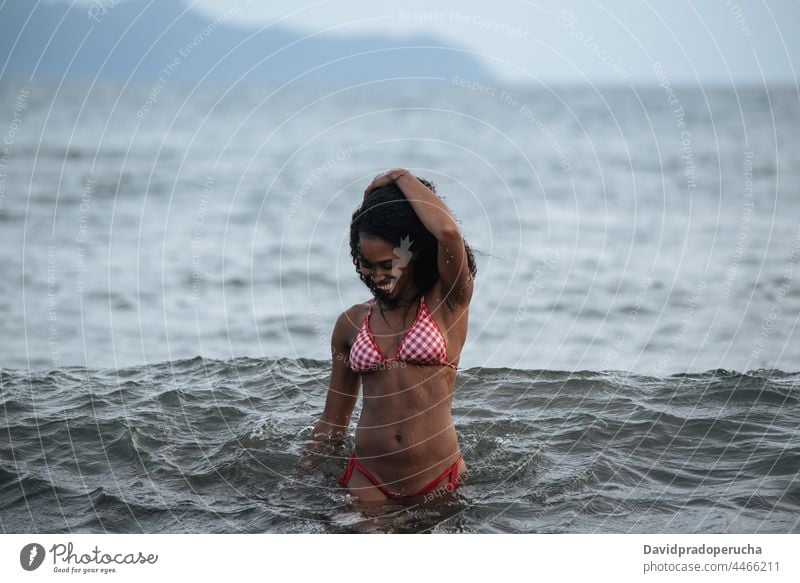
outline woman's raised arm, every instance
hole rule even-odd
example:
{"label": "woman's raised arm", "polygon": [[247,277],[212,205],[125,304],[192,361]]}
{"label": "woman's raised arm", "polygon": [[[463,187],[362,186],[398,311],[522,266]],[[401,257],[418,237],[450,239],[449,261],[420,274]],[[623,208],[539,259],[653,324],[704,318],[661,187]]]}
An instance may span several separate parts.
{"label": "woman's raised arm", "polygon": [[396,168],[376,177],[365,191],[365,198],[374,190],[394,181],[402,192],[427,230],[437,239],[438,245],[437,265],[441,282],[442,291],[451,305],[467,306],[471,300],[473,289],[473,279],[470,271],[464,242],[454,217],[443,199],[426,186],[406,169]]}

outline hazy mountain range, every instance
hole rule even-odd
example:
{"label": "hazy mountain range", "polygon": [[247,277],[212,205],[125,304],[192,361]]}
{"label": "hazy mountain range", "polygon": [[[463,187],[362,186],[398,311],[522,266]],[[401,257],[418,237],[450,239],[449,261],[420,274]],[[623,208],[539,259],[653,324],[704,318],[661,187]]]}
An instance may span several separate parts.
{"label": "hazy mountain range", "polygon": [[475,57],[429,36],[399,39],[387,38],[378,31],[369,36],[342,38],[319,34],[310,36],[277,26],[245,28],[228,22],[240,7],[234,3],[222,16],[212,19],[190,9],[180,0],[97,0],[94,4],[72,6],[59,2],[36,2],[32,0],[5,0],[0,6],[0,70],[3,77],[46,79],[76,78],[153,79],[165,76],[188,79],[245,79],[249,81],[285,81],[300,76],[302,81],[315,82],[345,81],[349,83],[394,77],[417,76],[448,77],[455,74],[471,79],[491,80],[491,75]]}

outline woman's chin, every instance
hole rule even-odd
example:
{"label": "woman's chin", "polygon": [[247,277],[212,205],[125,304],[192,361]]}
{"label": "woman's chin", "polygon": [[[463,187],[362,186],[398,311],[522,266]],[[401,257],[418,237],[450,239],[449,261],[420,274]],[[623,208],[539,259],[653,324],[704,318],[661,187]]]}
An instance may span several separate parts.
{"label": "woman's chin", "polygon": [[392,299],[394,294],[391,292],[378,288],[372,288],[372,292],[375,298],[382,301],[387,301]]}

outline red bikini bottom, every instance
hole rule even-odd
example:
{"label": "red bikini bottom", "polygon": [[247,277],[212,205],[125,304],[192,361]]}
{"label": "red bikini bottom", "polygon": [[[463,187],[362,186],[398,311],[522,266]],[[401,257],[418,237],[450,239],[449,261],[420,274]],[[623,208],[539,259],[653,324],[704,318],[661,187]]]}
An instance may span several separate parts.
{"label": "red bikini bottom", "polygon": [[447,491],[453,491],[458,485],[458,470],[462,455],[460,454],[454,464],[449,467],[438,476],[416,493],[410,494],[402,494],[390,491],[377,481],[356,457],[355,452],[353,452],[350,457],[344,475],[337,481],[344,486],[348,484],[354,469],[358,469],[368,480],[384,494],[387,498],[397,500],[406,499],[427,494],[433,491],[442,479],[449,475],[449,480],[445,487]]}

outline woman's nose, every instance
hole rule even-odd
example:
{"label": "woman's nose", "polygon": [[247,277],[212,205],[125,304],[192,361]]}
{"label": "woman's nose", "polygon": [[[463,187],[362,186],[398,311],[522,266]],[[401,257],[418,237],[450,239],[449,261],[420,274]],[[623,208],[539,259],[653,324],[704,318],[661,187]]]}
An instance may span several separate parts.
{"label": "woman's nose", "polygon": [[367,273],[372,280],[372,281],[376,283],[386,279],[387,275],[391,273],[391,269],[384,269],[380,267],[374,267],[367,270]]}

